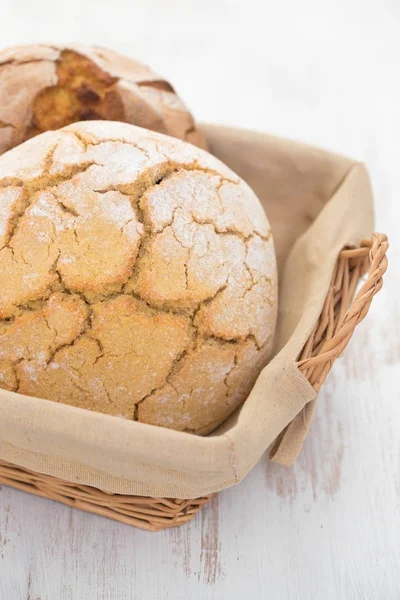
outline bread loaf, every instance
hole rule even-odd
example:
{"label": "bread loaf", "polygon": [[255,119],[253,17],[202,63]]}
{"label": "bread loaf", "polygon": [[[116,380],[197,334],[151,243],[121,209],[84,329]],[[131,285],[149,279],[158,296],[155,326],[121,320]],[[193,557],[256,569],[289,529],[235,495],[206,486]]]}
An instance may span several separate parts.
{"label": "bread loaf", "polygon": [[32,45],[7,49],[0,52],[0,154],[27,139],[45,131],[57,129],[77,121],[99,119],[123,121],[176,137],[205,148],[205,139],[195,123],[192,116],[168,82],[158,76],[144,65],[110,50],[97,47]]}
{"label": "bread loaf", "polygon": [[269,223],[255,194],[238,176],[210,154],[181,141],[124,123],[95,121],[71,125],[58,131],[41,134],[0,157],[0,387],[24,394],[174,429],[204,434],[211,431],[244,401],[270,354],[276,321],[277,281],[274,248]]}

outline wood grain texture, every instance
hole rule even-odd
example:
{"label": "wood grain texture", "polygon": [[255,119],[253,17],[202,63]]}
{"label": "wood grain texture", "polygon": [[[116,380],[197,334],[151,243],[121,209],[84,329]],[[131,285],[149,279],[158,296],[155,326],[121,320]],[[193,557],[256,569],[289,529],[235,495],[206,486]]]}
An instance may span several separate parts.
{"label": "wood grain texture", "polygon": [[70,0],[62,16],[56,3],[45,1],[2,0],[2,46],[51,38],[61,42],[76,40],[107,45],[143,60],[174,82],[199,120],[249,127],[318,144],[367,162],[376,196],[377,230],[386,232],[391,240],[390,265],[383,290],[375,299],[368,317],[359,327],[343,358],[338,360],[321,393],[311,431],[298,462],[288,469],[261,460],[244,482],[213,499],[191,523],[180,529],[151,534],[3,487],[0,491],[0,600],[224,600],[242,598],[253,600],[400,600],[400,283],[400,203],[399,152],[400,126],[400,86],[398,74],[400,7],[395,0],[338,0],[334,3],[284,0],[280,2],[204,0],[198,6],[184,0],[150,0],[139,3]]}

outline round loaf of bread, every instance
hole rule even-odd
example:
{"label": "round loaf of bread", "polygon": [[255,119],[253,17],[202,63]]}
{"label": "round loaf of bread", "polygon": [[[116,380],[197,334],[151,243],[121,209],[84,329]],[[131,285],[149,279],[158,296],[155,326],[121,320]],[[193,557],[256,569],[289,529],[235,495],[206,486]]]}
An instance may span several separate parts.
{"label": "round loaf of bread", "polygon": [[59,131],[44,133],[4,154],[0,159],[0,387],[20,393],[174,429],[204,434],[211,431],[244,401],[270,355],[276,319],[277,281],[274,249],[269,223],[257,198],[247,184],[214,157],[190,144],[127,124],[103,121],[73,124]]}
{"label": "round loaf of bread", "polygon": [[127,122],[182,139],[201,147],[206,147],[205,140],[201,132],[196,126],[192,116],[168,82],[161,78],[144,65],[110,50],[97,47],[69,46],[30,45],[11,48],[0,52],[0,154],[33,136],[48,130],[54,130],[78,121],[100,119]]}

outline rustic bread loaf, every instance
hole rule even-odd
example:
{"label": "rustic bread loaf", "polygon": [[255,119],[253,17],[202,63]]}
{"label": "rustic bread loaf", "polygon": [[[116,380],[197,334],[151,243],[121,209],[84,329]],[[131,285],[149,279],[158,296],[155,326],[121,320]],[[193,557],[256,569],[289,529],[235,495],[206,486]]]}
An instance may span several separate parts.
{"label": "rustic bread loaf", "polygon": [[168,82],[158,76],[144,65],[110,50],[96,47],[31,45],[12,48],[0,51],[0,153],[44,131],[56,129],[77,121],[98,119],[113,120],[131,123],[185,140],[205,148],[205,139],[195,124],[192,116]]}
{"label": "rustic bread loaf", "polygon": [[259,202],[249,186],[217,159],[190,144],[125,123],[94,121],[71,125],[59,131],[44,133],[0,156],[0,386],[9,390],[161,426],[198,433],[209,433],[243,402],[270,355],[276,319],[277,288],[275,256],[269,223]]}

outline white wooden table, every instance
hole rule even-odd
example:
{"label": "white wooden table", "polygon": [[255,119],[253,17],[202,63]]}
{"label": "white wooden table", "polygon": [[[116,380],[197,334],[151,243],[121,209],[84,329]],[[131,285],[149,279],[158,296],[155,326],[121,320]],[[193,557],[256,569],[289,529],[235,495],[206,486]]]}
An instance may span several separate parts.
{"label": "white wooden table", "polygon": [[370,170],[376,198],[377,228],[391,236],[390,267],[383,291],[378,295],[365,322],[359,327],[343,359],[338,361],[322,392],[312,430],[297,464],[289,470],[268,463],[265,457],[242,484],[219,495],[186,527],[153,535],[3,487],[0,491],[0,600],[151,600],[155,599],[380,600],[400,600],[400,301],[399,269],[400,259],[400,100],[399,55],[400,6],[397,0],[339,0],[327,3],[315,0],[273,2],[206,0],[201,2],[148,0],[139,4],[122,0],[70,0],[62,6],[51,0],[3,0],[1,4],[2,45],[47,40],[97,42],[141,58],[171,79],[200,119],[254,128],[322,145],[365,161]]}

